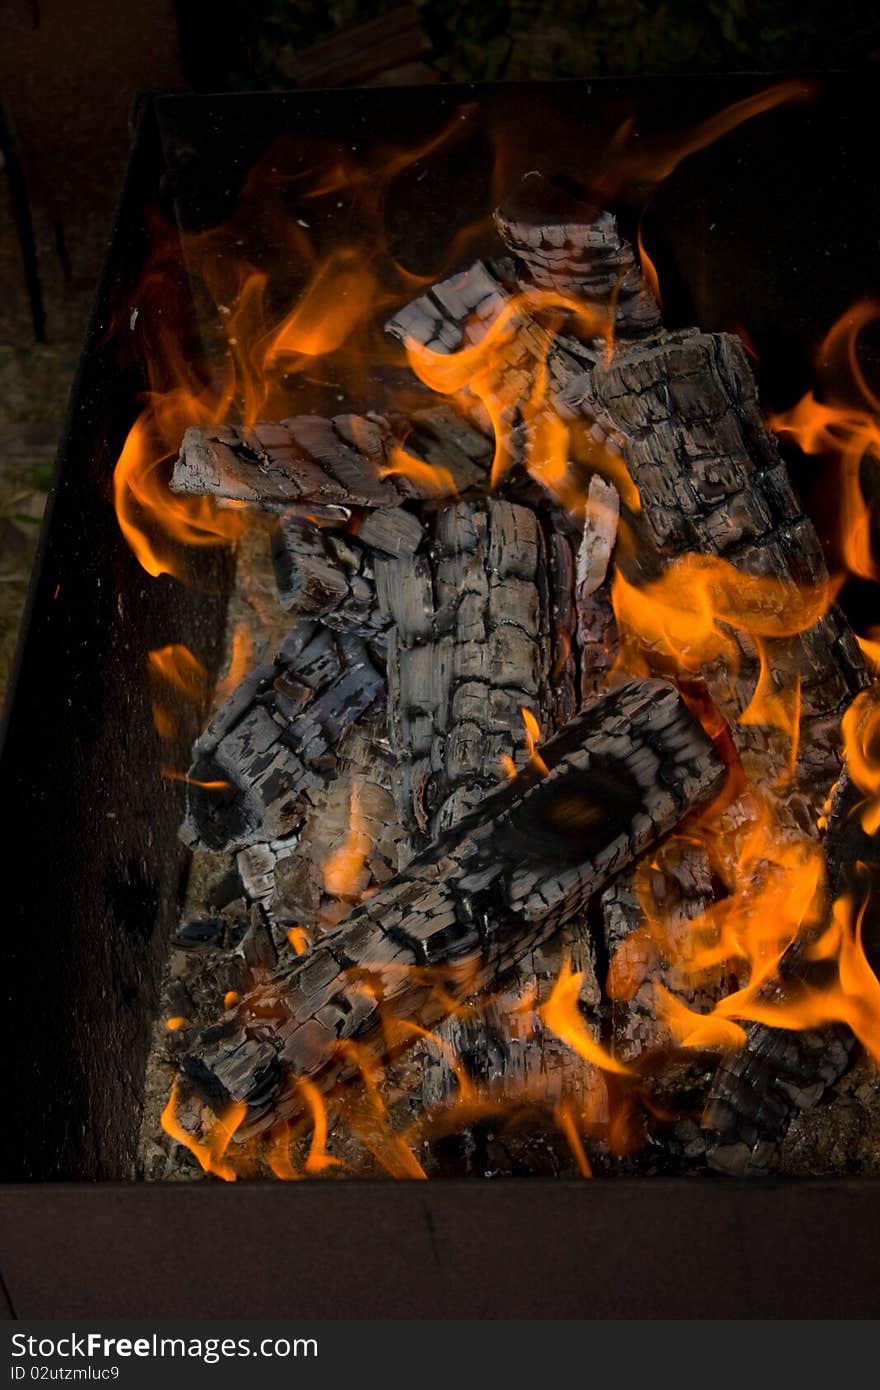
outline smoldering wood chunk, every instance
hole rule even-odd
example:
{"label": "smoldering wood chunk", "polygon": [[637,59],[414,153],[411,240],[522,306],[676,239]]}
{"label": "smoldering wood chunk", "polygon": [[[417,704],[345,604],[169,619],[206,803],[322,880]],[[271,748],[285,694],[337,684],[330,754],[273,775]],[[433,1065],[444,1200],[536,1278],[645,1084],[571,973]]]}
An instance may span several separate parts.
{"label": "smoldering wood chunk", "polygon": [[[402,821],[417,846],[454,822],[499,782],[505,760],[521,764],[526,743],[522,707],[528,708],[547,729],[552,638],[546,547],[537,517],[531,510],[499,499],[444,504],[434,515],[431,544],[419,555],[375,558],[379,607],[392,625],[388,653],[389,734],[401,766],[397,800]],[[571,573],[562,575],[571,602]]]}
{"label": "smoldering wood chunk", "polygon": [[336,746],[341,736],[369,708],[384,697],[385,685],[362,640],[349,633],[336,633],[325,627],[303,622],[294,628],[271,665],[262,666],[245,678],[194,745],[187,794],[187,814],[180,834],[188,845],[220,852],[289,836],[302,821],[303,799],[336,769]]}
{"label": "smoldering wood chunk", "polygon": [[746,1025],[746,1040],[741,1049],[729,1055],[716,1073],[703,1123],[708,1133],[708,1163],[717,1170],[737,1177],[766,1174],[778,1164],[780,1143],[795,1112],[818,1103],[825,1091],[842,1076],[850,1063],[852,1039],[843,1025],[802,1032],[769,1028],[753,1023]]}
{"label": "smoldering wood chunk", "polygon": [[393,557],[414,554],[424,538],[424,528],[416,516],[402,508],[376,510],[365,518],[358,532],[358,538],[362,545]]}
{"label": "smoldering wood chunk", "polygon": [[630,243],[620,235],[615,215],[591,205],[561,180],[546,179],[540,172],[530,172],[495,213],[496,227],[509,250],[523,265],[527,281],[542,289],[578,298],[601,319],[613,312],[615,339],[640,339],[658,333],[662,327],[659,306],[643,278]]}
{"label": "smoldering wood chunk", "polygon": [[[636,681],[620,686],[571,723],[543,748],[548,774],[540,779],[528,770],[482,801],[474,813],[415,857],[408,866],[264,989],[251,995],[187,1054],[183,1068],[194,1086],[213,1106],[230,1099],[247,1101],[251,1120],[267,1122],[279,1108],[284,1075],[331,1075],[337,1040],[363,1035],[378,1023],[378,999],[427,1027],[448,1012],[449,1000],[487,986],[583,909],[591,894],[720,787],[725,773],[714,748],[672,687],[661,681]],[[415,968],[438,967],[444,987],[440,998]],[[363,989],[365,972],[373,984]]]}
{"label": "smoldering wood chunk", "polygon": [[393,474],[397,486],[403,494],[417,500],[467,493],[476,488],[485,489],[494,452],[491,440],[449,404],[444,403],[404,415],[392,415],[392,425],[402,453],[427,465],[430,472],[413,474],[407,471],[399,456],[392,456],[391,466],[401,470]]}
{"label": "smoldering wood chunk", "polygon": [[[305,415],[278,422],[262,422],[250,427],[226,425],[213,428],[191,427],[186,432],[172,473],[171,490],[191,495],[208,495],[274,510],[296,507],[306,513],[345,518],[352,508],[394,507],[409,499],[429,499],[460,493],[482,483],[492,454],[485,440],[447,405],[396,418],[395,431],[384,417],[343,415],[331,419]],[[398,465],[400,449],[429,467],[414,471]]]}
{"label": "smoldering wood chunk", "polygon": [[[609,363],[598,362],[584,388],[583,408],[616,434],[642,501],[642,516],[661,558],[667,562],[691,553],[720,556],[745,573],[803,585],[821,583],[828,575],[815,529],[803,513],[787,478],[774,440],[765,427],[751,371],[739,338],[685,330],[616,355]],[[780,807],[793,827],[812,833],[819,799],[839,772],[838,719],[867,678],[862,657],[842,614],[834,607],[809,630],[792,638],[767,640],[768,659],[777,676],[784,671],[790,685],[799,682],[801,706],[799,750],[794,788]],[[706,674],[710,692],[727,720],[747,772],[765,783],[784,775],[790,740],[764,724],[743,724],[738,721],[753,695],[759,674],[758,654],[747,636],[730,634],[738,649],[737,673],[724,664]]]}
{"label": "smoldering wood chunk", "polygon": [[[383,648],[387,619],[379,609],[374,570],[374,549],[359,537],[294,514],[284,514],[280,518],[272,537],[272,555],[280,602],[296,618],[319,618],[323,625],[356,635]],[[389,517],[387,524],[379,523],[375,534],[387,546],[413,544],[413,528],[407,523],[400,523],[398,517],[410,515],[399,508],[388,508],[368,515],[367,519]],[[422,533],[418,519],[411,517],[417,532],[416,545]]]}

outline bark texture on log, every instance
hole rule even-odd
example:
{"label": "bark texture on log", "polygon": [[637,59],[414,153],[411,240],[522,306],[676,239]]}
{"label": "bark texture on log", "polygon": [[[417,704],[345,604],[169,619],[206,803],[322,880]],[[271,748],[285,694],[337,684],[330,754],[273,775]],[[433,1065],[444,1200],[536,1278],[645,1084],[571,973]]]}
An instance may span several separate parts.
{"label": "bark texture on log", "polygon": [[[330,1067],[340,1039],[361,1036],[379,1021],[378,991],[385,1003],[430,1026],[449,1008],[423,980],[419,967],[439,967],[446,992],[454,999],[488,984],[585,907],[588,898],[628,862],[719,789],[724,773],[714,748],[672,687],[650,680],[622,685],[568,725],[543,751],[550,773],[539,780],[527,771],[483,801],[471,817],[418,855],[409,866],[289,969],[277,975],[266,991],[253,995],[188,1053],[183,1066],[191,1083],[217,1109],[232,1099],[247,1102],[252,1120],[272,1115],[287,1077],[315,1075]],[[365,973],[374,983],[368,992],[362,984]]]}
{"label": "bark texture on log", "polygon": [[272,665],[261,666],[244,679],[195,744],[187,791],[187,815],[181,833],[188,845],[221,852],[290,836],[302,822],[305,799],[334,772],[337,764],[336,747],[343,733],[384,696],[384,681],[359,637],[304,622],[293,629]]}

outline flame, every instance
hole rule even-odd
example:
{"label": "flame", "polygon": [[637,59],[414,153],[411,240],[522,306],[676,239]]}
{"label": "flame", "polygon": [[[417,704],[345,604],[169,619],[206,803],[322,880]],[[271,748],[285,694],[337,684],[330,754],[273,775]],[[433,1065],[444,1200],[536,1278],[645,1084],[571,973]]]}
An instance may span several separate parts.
{"label": "flame", "polygon": [[643,277],[658,305],[662,310],[663,304],[660,288],[659,277],[655,265],[644,244],[642,229],[643,218],[639,220],[637,232],[637,249]]}
{"label": "flame", "polygon": [[522,705],[521,713],[525,729],[525,734],[529,757],[529,766],[543,776],[548,774],[549,770],[546,763],[537,751],[537,745],[541,738],[540,726],[533,712],[526,707]]}
{"label": "flame", "polygon": [[868,664],[876,673],[880,673],[880,627],[869,627],[866,637],[857,637],[857,641]]}
{"label": "flame", "polygon": [[296,1083],[297,1089],[306,1102],[312,1118],[313,1132],[310,1148],[305,1164],[305,1171],[312,1175],[325,1171],[331,1167],[344,1167],[341,1161],[327,1152],[326,1146],[328,1134],[327,1112],[323,1097],[314,1083],[301,1076]]}
{"label": "flame", "polygon": [[593,1173],[574,1119],[569,1101],[562,1101],[554,1109],[554,1116],[559,1127],[565,1136],[568,1142],[581,1174],[585,1178],[591,1178]]}
{"label": "flame", "polygon": [[[171,644],[165,647],[149,651],[147,658],[148,674],[152,685],[160,691],[169,688],[195,704],[201,704],[206,700],[210,687],[209,672],[184,644]],[[164,699],[157,694],[152,703],[153,724],[159,737],[166,741],[173,741],[179,735],[179,721],[167,706]]]}
{"label": "flame", "polygon": [[355,782],[351,788],[350,811],[350,826],[342,845],[330,854],[323,864],[323,877],[326,891],[334,897],[357,901],[362,897],[361,884],[366,858],[372,844],[366,821],[361,809],[359,788]]}
{"label": "flame", "polygon": [[554,1033],[588,1063],[603,1070],[625,1076],[630,1074],[629,1069],[610,1055],[588,1032],[579,1008],[579,994],[585,977],[583,972],[575,972],[568,961],[562,961],[559,974],[549,998],[538,1010],[539,1017],[548,1029]]}
{"label": "flame", "polygon": [[288,1121],[282,1120],[270,1130],[266,1147],[266,1160],[275,1177],[283,1181],[298,1181],[302,1177],[293,1164],[290,1151],[291,1143],[291,1127]]}
{"label": "flame", "polygon": [[717,556],[691,554],[672,562],[660,578],[642,587],[633,586],[618,569],[612,581],[612,600],[619,627],[652,650],[672,657],[682,670],[693,672],[721,658],[733,674],[738,668],[739,650],[725,626],[757,638],[779,639],[792,636],[811,628],[829,608],[839,588],[839,581],[826,580],[812,587],[799,587],[791,581],[745,573]]}
{"label": "flame", "polygon": [[235,507],[220,508],[208,497],[185,497],[170,492],[167,465],[176,454],[185,430],[192,425],[212,426],[227,415],[225,396],[211,406],[203,393],[183,385],[163,393],[154,390],[147,394],[146,406],[130,430],[114,471],[114,499],[118,523],[129,545],[142,567],[155,578],[165,573],[184,580],[187,574],[178,552],[180,546],[206,547],[227,545],[236,541],[243,531],[244,519]]}
{"label": "flame", "polygon": [[378,1086],[385,1073],[364,1048],[349,1040],[340,1043],[339,1052],[353,1061],[361,1075],[366,1099],[366,1111],[353,1114],[351,1120],[352,1131],[364,1146],[392,1177],[399,1179],[426,1179],[427,1175],[402,1136],[392,1133],[387,1109]]}
{"label": "flame", "polygon": [[793,681],[784,680],[780,687],[774,682],[766,643],[757,637],[755,643],[759,657],[760,667],[758,680],[750,702],[739,718],[739,724],[775,727],[788,736],[790,740],[788,775],[793,777],[799,745],[801,702],[801,678],[797,673]]}
{"label": "flame", "polygon": [[310,943],[309,935],[303,928],[294,926],[288,929],[287,934],[287,939],[294,951],[298,955],[302,955],[308,950]]}
{"label": "flame", "polygon": [[[544,760],[536,749],[541,737],[540,726],[532,710],[525,706],[521,706],[520,710],[524,727],[524,734],[528,756],[527,768],[541,776],[548,775],[549,769]],[[506,776],[512,779],[519,774],[513,758],[506,754],[502,754],[500,760],[502,768]]]}
{"label": "flame", "polygon": [[161,1126],[167,1134],[192,1152],[205,1172],[210,1173],[228,1182],[235,1181],[237,1177],[235,1169],[223,1159],[235,1133],[243,1121],[247,1110],[245,1102],[233,1102],[216,1119],[204,1141],[199,1141],[184,1128],[177,1117],[179,1098],[179,1080],[175,1077],[167,1104],[161,1115]]}
{"label": "flame", "polygon": [[262,368],[268,369],[282,356],[303,356],[311,358],[336,352],[372,311],[379,283],[364,261],[363,252],[355,248],[337,248],[318,266],[297,303],[269,337]]}
{"label": "flame", "polygon": [[217,685],[215,695],[216,704],[222,704],[233,693],[249,670],[253,662],[254,652],[254,644],[252,635],[246,624],[240,623],[235,626],[232,642],[229,664],[225,673]]}
{"label": "flame", "polygon": [[858,808],[863,829],[871,836],[880,828],[880,686],[874,685],[858,694],[845,713],[841,724],[844,747],[844,756],[849,775],[858,789],[865,794],[865,799]]}
{"label": "flame", "polygon": [[411,455],[401,446],[394,446],[390,456],[390,462],[378,470],[379,477],[398,475],[410,479],[417,487],[420,494],[439,497],[448,497],[456,495],[457,489],[451,471],[442,465],[430,464]]}
{"label": "flame", "polygon": [[147,658],[150,674],[161,679],[192,701],[196,702],[204,699],[210,687],[210,680],[207,670],[184,644],[171,644],[165,647],[150,651]]}
{"label": "flame", "polygon": [[858,356],[858,337],[864,329],[880,321],[880,303],[862,299],[842,316],[824,339],[818,354],[820,375],[830,399],[823,402],[810,390],[791,410],[770,416],[771,429],[794,438],[804,454],[825,454],[837,461],[840,477],[838,527],[842,557],[849,572],[866,579],[880,580],[880,567],[872,552],[872,511],[863,494],[861,479],[864,460],[880,460],[880,400],[869,386]]}
{"label": "flame", "polygon": [[[525,425],[527,461],[539,481],[559,484],[566,470],[567,428],[560,419],[544,418],[548,380],[546,353],[552,344],[552,331],[534,335],[535,320],[548,315],[555,321],[572,320],[583,337],[607,337],[608,322],[574,298],[552,291],[527,289],[511,297],[485,329],[480,325],[481,338],[452,353],[439,353],[409,338],[406,343],[407,358],[413,370],[422,382],[439,393],[460,398],[465,408],[475,397],[489,417],[495,441],[490,478],[492,488],[498,487],[516,462],[512,434],[517,425]],[[521,395],[522,372],[511,373],[509,363],[518,336],[527,324],[532,328],[530,342],[543,341],[545,354],[531,378],[531,390]]]}
{"label": "flame", "polygon": [[163,767],[160,774],[166,779],[179,782],[211,792],[219,792],[231,790],[231,784],[224,780],[199,780],[179,771]]}
{"label": "flame", "polygon": [[793,989],[789,997],[769,1002],[761,998],[757,987],[753,984],[728,996],[719,1003],[716,1011],[720,1016],[761,1023],[770,1027],[792,1030],[815,1029],[834,1021],[846,1024],[875,1061],[880,1062],[880,983],[865,955],[862,937],[862,924],[866,903],[854,914],[850,899],[843,897],[834,903],[830,922],[823,935],[808,952],[808,958],[835,961],[836,967],[832,981],[822,989],[805,983]]}

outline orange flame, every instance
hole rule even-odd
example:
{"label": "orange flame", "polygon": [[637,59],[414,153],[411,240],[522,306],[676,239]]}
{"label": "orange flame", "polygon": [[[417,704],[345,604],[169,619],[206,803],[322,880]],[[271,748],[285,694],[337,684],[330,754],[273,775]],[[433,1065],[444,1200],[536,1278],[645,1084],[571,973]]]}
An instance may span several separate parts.
{"label": "orange flame", "polygon": [[129,433],[114,472],[114,497],[117,519],[128,544],[144,569],[154,577],[167,573],[183,580],[186,574],[178,552],[179,545],[198,547],[228,545],[240,537],[244,523],[241,513],[233,507],[220,508],[208,497],[185,497],[169,491],[167,465],[177,452],[185,430],[192,425],[211,426],[226,417],[228,400],[223,396],[210,407],[205,392],[183,385],[163,393],[154,389],[147,397],[147,404]]}
{"label": "orange flame", "polygon": [[383,478],[392,475],[398,475],[409,479],[417,486],[419,493],[430,496],[447,497],[456,495],[457,489],[451,471],[442,465],[430,464],[411,455],[401,446],[395,446],[390,455],[390,462],[378,470],[379,477]]}
{"label": "orange flame", "polygon": [[[559,481],[563,470],[567,431],[561,420],[546,421],[541,418],[547,391],[546,358],[537,364],[531,390],[522,396],[521,373],[510,374],[510,354],[523,327],[531,323],[534,342],[534,319],[541,315],[572,319],[585,337],[606,336],[608,322],[587,309],[579,300],[551,291],[530,289],[512,297],[483,331],[480,339],[448,355],[436,352],[409,338],[406,344],[407,356],[414,373],[433,390],[447,395],[476,398],[487,412],[494,431],[495,444],[491,475],[491,487],[497,487],[510,471],[514,461],[511,432],[519,422],[531,429],[535,476],[540,480]],[[543,338],[545,354],[553,339],[545,330]]]}
{"label": "orange flame", "polygon": [[302,928],[294,926],[287,930],[287,939],[290,944],[297,955],[301,955],[306,952],[310,944],[309,934]]}
{"label": "orange flame", "polygon": [[880,687],[874,685],[858,694],[845,713],[842,722],[845,761],[852,781],[866,796],[859,808],[861,824],[867,834],[872,835],[880,828]]}
{"label": "orange flame", "polygon": [[305,1171],[312,1175],[325,1171],[331,1167],[343,1167],[342,1162],[327,1152],[328,1124],[325,1102],[318,1088],[306,1078],[299,1078],[296,1083],[298,1090],[305,1100],[311,1114],[313,1125],[313,1134],[308,1156],[305,1165]]}
{"label": "orange flame", "polygon": [[778,433],[791,435],[805,454],[825,454],[838,461],[842,486],[839,491],[839,534],[843,560],[849,572],[867,579],[880,579],[880,567],[872,552],[872,511],[862,492],[862,466],[865,459],[880,460],[880,400],[869,386],[858,357],[858,338],[863,329],[880,321],[880,304],[864,299],[853,306],[832,328],[819,349],[820,374],[833,398],[839,390],[847,396],[858,396],[858,405],[837,398],[821,403],[811,390],[789,411],[770,416],[769,425]]}
{"label": "orange flame", "polygon": [[291,1141],[291,1127],[288,1121],[282,1120],[270,1130],[266,1150],[266,1160],[275,1177],[283,1181],[299,1181],[301,1176],[293,1164],[290,1151]]}
{"label": "orange flame", "polygon": [[254,644],[250,630],[243,624],[237,624],[234,630],[229,664],[226,672],[217,685],[215,695],[216,703],[221,704],[233,693],[252,665],[254,653]]}
{"label": "orange flame", "polygon": [[[528,767],[541,776],[547,775],[549,770],[544,760],[538,752],[537,747],[541,737],[540,726],[532,710],[522,705],[520,710],[523,721],[526,746],[528,753]],[[500,760],[502,768],[506,776],[511,779],[517,776],[517,769],[514,759],[506,754],[502,754]]]}
{"label": "orange flame", "polygon": [[235,1181],[237,1177],[236,1171],[224,1158],[232,1138],[244,1119],[247,1109],[245,1102],[234,1102],[218,1116],[204,1142],[197,1140],[183,1127],[177,1116],[179,1097],[179,1080],[175,1078],[167,1104],[161,1115],[161,1126],[167,1134],[192,1152],[205,1172],[210,1173],[228,1182]]}
{"label": "orange flame", "polygon": [[640,219],[637,231],[637,244],[639,259],[643,276],[647,285],[661,309],[663,305],[657,269],[645,246],[642,231],[642,220]]}
{"label": "orange flame", "polygon": [[340,1052],[352,1060],[360,1072],[367,1101],[366,1113],[352,1115],[351,1123],[352,1131],[364,1146],[392,1177],[399,1179],[426,1179],[427,1175],[402,1136],[391,1131],[387,1109],[381,1095],[378,1083],[384,1073],[363,1047],[348,1040],[340,1043]]}
{"label": "orange flame", "polygon": [[719,557],[691,554],[674,561],[659,579],[640,588],[630,583],[618,569],[612,582],[612,600],[619,626],[649,648],[672,657],[683,671],[696,672],[703,666],[722,658],[735,674],[740,652],[724,626],[761,638],[785,638],[810,629],[829,608],[839,588],[839,582],[830,580],[804,589],[789,581],[745,573]]}
{"label": "orange flame", "polygon": [[594,1040],[587,1029],[578,1004],[580,991],[585,977],[583,972],[575,972],[568,961],[563,961],[558,977],[549,998],[538,1010],[539,1017],[548,1029],[555,1034],[587,1062],[603,1070],[622,1075],[630,1075],[629,1069],[610,1055],[601,1045]]}
{"label": "orange flame", "polygon": [[189,775],[173,769],[163,767],[160,774],[168,780],[176,781],[211,792],[219,792],[231,789],[231,785],[228,781],[222,780],[205,781],[194,778]]}
{"label": "orange flame", "polygon": [[588,1178],[594,1176],[572,1113],[570,1101],[562,1101],[555,1107],[554,1114],[556,1121],[566,1138],[583,1177]]}
{"label": "orange flame", "polygon": [[361,811],[360,794],[357,784],[353,784],[351,790],[349,830],[341,846],[332,852],[324,862],[323,871],[324,884],[328,893],[335,897],[356,901],[361,897],[366,857],[372,845],[366,820]]}

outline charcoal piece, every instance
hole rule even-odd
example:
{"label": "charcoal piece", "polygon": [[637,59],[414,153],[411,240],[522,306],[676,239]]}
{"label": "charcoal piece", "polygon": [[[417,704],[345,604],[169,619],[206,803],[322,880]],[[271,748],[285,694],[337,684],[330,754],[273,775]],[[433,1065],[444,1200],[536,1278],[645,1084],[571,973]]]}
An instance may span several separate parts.
{"label": "charcoal piece", "polygon": [[[444,356],[478,345],[499,317],[505,314],[493,352],[495,363],[495,419],[491,419],[480,396],[468,388],[457,393],[455,402],[481,432],[491,437],[500,429],[512,463],[510,486],[516,488],[518,501],[525,483],[522,466],[528,434],[521,411],[533,392],[536,378],[546,376],[548,405],[566,394],[596,359],[592,347],[542,325],[515,286],[505,283],[490,266],[480,261],[435,286],[399,311],[386,323],[386,331],[405,345],[414,344]],[[522,500],[530,500],[527,490]]]}
{"label": "charcoal piece", "polygon": [[[378,709],[370,711],[345,732],[336,748],[338,763],[335,776],[311,794],[296,845],[273,856],[272,877],[266,900],[272,916],[317,934],[335,924],[361,896],[387,882],[396,873],[405,833],[398,820],[393,794],[398,770],[386,738],[387,727],[384,711]],[[326,866],[348,850],[347,872],[328,881]]]}
{"label": "charcoal piece", "polygon": [[[569,1047],[546,1026],[536,1011],[546,1003],[559,977],[563,963],[582,976],[578,996],[585,1027],[589,1028],[597,1017],[601,999],[589,926],[582,915],[576,915],[550,939],[526,953],[513,969],[500,978],[490,996],[469,1001],[470,1006],[437,1023],[428,1042],[418,1044],[423,1108],[428,1111],[450,1108],[460,1097],[460,1070],[478,1087],[480,1096],[504,1103],[539,1103],[549,1107],[570,1099],[582,1112],[587,1092],[594,1093],[595,1074]],[[466,1148],[479,1149],[478,1127],[469,1126],[459,1137]],[[510,1153],[507,1160],[513,1172],[521,1171],[515,1155]]]}
{"label": "charcoal piece", "polygon": [[188,845],[220,852],[287,837],[301,824],[306,798],[333,773],[337,762],[335,750],[342,733],[385,696],[385,685],[363,642],[355,636],[304,622],[295,627],[272,664],[260,667],[241,683],[195,743],[187,790],[187,814],[181,833]]}
{"label": "charcoal piece", "polygon": [[[338,1039],[364,1036],[379,1023],[378,993],[385,1004],[428,1026],[449,1010],[449,1000],[490,984],[585,907],[588,897],[693,809],[717,792],[725,774],[715,749],[672,687],[660,681],[636,681],[620,686],[571,723],[543,748],[548,775],[528,769],[482,801],[474,813],[415,857],[410,864],[308,952],[249,997],[186,1053],[183,1071],[212,1107],[232,1099],[247,1101],[250,1121],[268,1122],[283,1105],[284,1076],[332,1076]],[[427,984],[417,967],[438,969],[445,985],[441,995]]]}
{"label": "charcoal piece", "polygon": [[[281,604],[295,619],[308,618],[320,619],[323,625],[358,636],[383,648],[386,620],[379,609],[376,592],[373,549],[361,539],[331,527],[318,526],[313,520],[292,514],[281,516],[273,533],[272,556]],[[375,518],[388,516],[393,519],[379,533],[391,546],[393,534],[410,534],[406,528],[395,527],[394,519],[402,514],[400,508],[389,508],[374,513]],[[421,532],[418,520],[411,518]]]}

